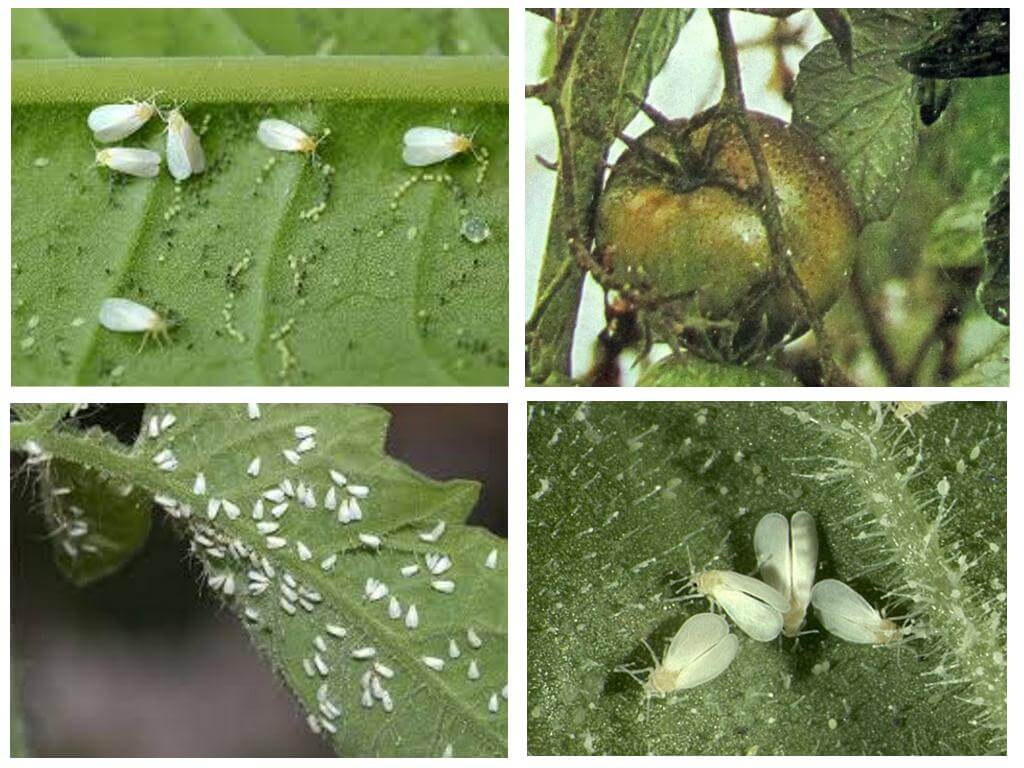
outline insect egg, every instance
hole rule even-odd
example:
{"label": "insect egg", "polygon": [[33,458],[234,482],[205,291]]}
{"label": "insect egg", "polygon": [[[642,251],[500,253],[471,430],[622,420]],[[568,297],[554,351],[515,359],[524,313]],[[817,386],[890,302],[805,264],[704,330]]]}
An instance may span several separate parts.
{"label": "insect egg", "polygon": [[87,120],[88,127],[92,130],[95,140],[104,143],[108,143],[120,140],[134,133],[144,126],[157,110],[155,104],[149,101],[103,105],[93,109],[89,114]]}
{"label": "insect egg", "polygon": [[446,160],[456,155],[473,150],[473,138],[445,129],[420,126],[407,130],[403,137],[403,160],[407,165],[418,167],[432,165]]}

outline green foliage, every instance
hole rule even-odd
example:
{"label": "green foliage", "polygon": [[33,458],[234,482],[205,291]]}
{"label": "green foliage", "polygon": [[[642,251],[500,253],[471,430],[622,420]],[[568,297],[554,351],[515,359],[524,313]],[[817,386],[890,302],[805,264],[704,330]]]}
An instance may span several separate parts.
{"label": "green foliage", "polygon": [[[506,11],[201,10],[105,11],[64,9],[14,11],[12,83],[12,272],[13,380],[19,384],[499,384],[507,380],[507,58]],[[94,151],[85,116],[97,104],[150,97],[156,91],[161,105],[185,101],[184,114],[201,134],[209,169],[178,185],[165,173],[156,179],[112,178],[107,171],[90,167]],[[169,346],[138,351],[139,339],[109,332],[97,325],[98,304],[111,295],[128,297],[181,319]],[[475,135],[481,157],[461,156],[435,168],[411,169],[401,161],[401,135],[412,125],[448,126]],[[257,122],[273,115],[317,135],[330,128],[314,163],[300,155],[270,152],[254,139]],[[160,120],[155,120],[123,143],[163,150]]]}
{"label": "green foliage", "polygon": [[[688,9],[563,9],[559,11],[563,47],[556,52],[557,64],[549,81],[560,92],[550,94],[564,120],[562,140],[572,144],[562,148],[563,167],[559,172],[558,188],[550,226],[547,248],[540,272],[540,292],[556,280],[567,260],[576,260],[566,242],[567,232],[576,231],[590,240],[588,220],[601,186],[602,170],[615,137],[639,111],[635,98],[646,96],[651,80],[661,70],[680,32],[693,13]],[[533,381],[555,383],[569,373],[574,323],[579,304],[583,275],[575,275],[560,285],[536,331],[529,355],[528,372]],[[574,199],[568,202],[565,194],[566,173],[571,174]],[[565,47],[570,37],[575,44],[567,53]]]}
{"label": "green foliage", "polygon": [[848,69],[835,42],[830,40],[820,44],[802,59],[794,91],[793,122],[808,133],[829,155],[846,180],[855,204],[865,222],[885,219],[892,211],[914,159],[918,120],[913,97],[913,76],[899,66],[898,55],[921,41],[936,28],[935,12],[928,10],[872,8],[850,10],[853,33],[853,69]]}
{"label": "green foliage", "polygon": [[151,496],[126,482],[116,482],[108,474],[59,460],[53,460],[42,465],[43,469],[39,474],[38,493],[43,503],[43,511],[54,533],[51,539],[56,563],[65,576],[78,586],[84,586],[117,571],[134,556],[147,540],[151,524]]}
{"label": "green foliage", "polygon": [[739,365],[712,362],[689,355],[681,360],[673,356],[666,357],[645,371],[638,380],[638,386],[749,386],[753,387],[774,386],[799,386],[800,382],[791,375],[780,369],[765,366]]}
{"label": "green foliage", "polygon": [[[978,754],[1006,750],[1006,406],[995,403],[900,404],[812,403],[653,404],[565,403],[530,406],[528,487],[529,499],[529,748],[533,754]],[[738,657],[721,677],[668,699],[645,702],[639,686],[615,668],[651,664],[643,640],[660,653],[685,618],[706,609],[703,604],[672,601],[693,571],[715,566],[750,574],[756,568],[751,535],[759,519],[769,511],[789,515],[801,508],[815,516],[822,542],[818,577],[843,579],[892,616],[911,615],[921,637],[896,647],[854,646],[824,632],[813,616],[800,640],[758,644],[742,634]]]}
{"label": "green foliage", "polygon": [[[260,419],[250,419],[242,405],[153,405],[146,408],[143,433],[129,450],[68,424],[54,430],[33,421],[12,425],[12,445],[24,449],[32,441],[37,465],[60,462],[102,476],[112,484],[130,484],[171,515],[207,574],[207,584],[243,621],[252,638],[310,714],[312,728],[325,734],[340,755],[504,755],[506,751],[507,615],[507,555],[505,543],[483,529],[464,524],[478,493],[477,484],[464,481],[434,482],[389,458],[383,450],[388,415],[378,407],[264,405]],[[379,699],[369,709],[363,702],[363,676],[374,668],[372,661],[354,659],[353,650],[374,646],[377,660],[391,669],[395,677],[379,679],[391,696],[394,711],[386,713]],[[369,494],[360,500],[363,519],[344,524],[326,504],[331,487],[340,505],[352,485],[367,485]],[[282,452],[297,448],[296,426],[314,426],[316,443],[293,464]],[[287,509],[272,512],[277,503],[259,498],[288,479]],[[453,561],[449,570],[432,576],[425,561],[429,553],[445,554]],[[367,599],[366,580],[374,578],[386,584],[390,595],[378,600]],[[108,508],[96,491],[94,512],[106,523]],[[167,459],[169,450],[177,461],[174,469],[159,469],[153,458]],[[444,671],[434,671],[421,660],[426,656],[444,659]],[[436,580],[452,580],[455,590],[447,594],[431,585]],[[441,521],[447,528],[435,542],[423,539]],[[150,433],[151,418],[161,425],[169,412],[177,422]],[[303,485],[314,495],[312,508],[300,503]],[[246,472],[256,456],[262,459],[257,478]],[[342,471],[350,484],[342,488],[329,472]],[[376,550],[358,536],[375,535],[382,541]],[[410,607],[415,604],[419,625],[408,627]],[[401,567],[418,563],[416,574],[403,577]],[[480,675],[474,679],[468,672],[473,661]],[[194,487],[200,472],[206,489]],[[458,644],[458,659],[452,656],[451,642]],[[277,531],[257,526],[278,523]]]}

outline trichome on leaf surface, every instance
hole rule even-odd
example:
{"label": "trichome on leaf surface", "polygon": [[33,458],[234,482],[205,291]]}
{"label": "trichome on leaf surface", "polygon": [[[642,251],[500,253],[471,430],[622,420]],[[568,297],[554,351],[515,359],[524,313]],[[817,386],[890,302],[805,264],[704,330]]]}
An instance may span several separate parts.
{"label": "trichome on leaf surface", "polygon": [[[752,403],[537,403],[530,406],[528,433],[528,732],[532,754],[1002,754],[1007,747],[1006,408],[1002,403]],[[816,529],[817,562],[802,579],[815,582],[805,620],[768,625],[755,610],[742,614],[746,594],[772,599],[747,573],[775,583],[764,567],[775,519],[805,531]],[[649,701],[642,686],[653,652],[660,657],[688,618],[710,610],[703,598],[689,595],[688,585],[717,598],[739,638],[734,660],[724,669],[685,657],[681,678],[698,684]],[[794,548],[794,563],[813,557]],[[708,648],[722,638],[702,634]]]}

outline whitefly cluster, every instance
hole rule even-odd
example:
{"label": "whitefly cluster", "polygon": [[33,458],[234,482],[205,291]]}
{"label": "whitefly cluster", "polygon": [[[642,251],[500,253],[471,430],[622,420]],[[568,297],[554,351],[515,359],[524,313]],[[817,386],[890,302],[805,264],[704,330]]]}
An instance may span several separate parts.
{"label": "whitefly cluster", "polygon": [[[763,516],[754,531],[754,547],[761,579],[727,570],[706,570],[696,575],[689,584],[714,607],[720,608],[739,629],[758,642],[770,642],[781,634],[795,639],[805,624],[808,607],[812,607],[826,631],[848,642],[877,645],[890,644],[907,635],[906,630],[884,616],[850,586],[833,578],[815,582],[819,547],[815,519],[807,512],[799,511],[788,520],[777,512]],[[702,613],[688,619],[677,631],[660,661],[651,649],[654,665],[650,670],[621,669],[640,682],[647,697],[661,697],[708,682],[726,670],[737,653],[739,643],[725,619],[717,613]],[[640,672],[650,672],[644,680],[639,677]]]}
{"label": "whitefly cluster", "polygon": [[[360,628],[349,628],[300,571],[307,568],[330,574],[346,554],[361,550],[376,554],[388,546],[384,535],[366,526],[372,525],[373,488],[341,467],[305,471],[306,457],[319,450],[317,426],[299,423],[291,428],[291,438],[271,455],[254,455],[244,462],[245,484],[232,483],[232,494],[218,493],[213,481],[201,470],[188,479],[193,498],[184,500],[157,493],[154,501],[187,526],[193,550],[202,553],[208,569],[207,585],[228,599],[241,602],[241,613],[252,626],[269,629],[276,623],[267,611],[278,612],[278,620],[306,614],[319,620],[306,654],[297,660],[304,675],[320,683],[316,693],[316,711],[308,716],[309,727],[316,733],[336,734],[343,714],[340,703],[344,681],[358,678],[360,707],[392,713],[400,704],[390,685],[403,671]],[[446,526],[442,520],[418,533],[418,539],[437,548],[397,568],[394,579],[368,577],[355,599],[380,610],[382,620],[410,633],[422,632],[423,608],[402,597],[419,578],[443,596],[456,592],[452,557],[440,550]],[[418,659],[426,669],[438,674],[462,674],[470,681],[481,680],[482,672],[476,653],[485,643],[486,636],[470,625],[462,637],[449,637]],[[318,542],[306,542],[288,532],[308,514],[327,515],[354,534],[352,545],[339,547],[335,541],[318,552]],[[172,412],[151,416],[143,428],[148,439],[161,445],[151,456],[153,464],[165,473],[179,472],[181,464],[171,444],[162,444],[178,420]],[[496,690],[481,686],[479,704],[490,716],[499,713],[508,696],[507,684]],[[222,515],[232,521],[250,521],[254,535],[243,540],[214,524]],[[498,550],[492,549],[480,558],[481,566],[494,571],[498,566]],[[294,572],[284,567],[276,556],[290,550],[299,558]],[[260,405],[248,404],[244,417],[254,422],[264,417]],[[356,676],[338,674],[345,664],[365,665]],[[264,483],[273,466],[275,483]],[[425,636],[428,646],[436,642],[430,631]]]}

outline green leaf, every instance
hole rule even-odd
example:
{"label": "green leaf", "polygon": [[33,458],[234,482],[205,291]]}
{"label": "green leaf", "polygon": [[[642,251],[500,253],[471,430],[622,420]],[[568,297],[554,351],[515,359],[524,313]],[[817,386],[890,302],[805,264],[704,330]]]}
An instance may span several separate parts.
{"label": "green leaf", "polygon": [[573,60],[568,81],[567,117],[574,128],[609,144],[640,110],[634,97],[645,97],[651,81],[664,65],[683,27],[693,13],[692,9],[598,9],[584,18],[585,27]]}
{"label": "green leaf", "polygon": [[[506,703],[501,692],[507,681],[507,553],[505,543],[485,530],[464,525],[478,494],[478,484],[464,481],[434,482],[388,457],[383,449],[388,416],[381,408],[337,405],[263,406],[260,418],[251,419],[243,405],[150,405],[144,415],[145,428],[130,451],[116,451],[83,434],[65,430],[33,435],[44,451],[60,459],[95,466],[146,491],[177,520],[208,577],[208,587],[240,616],[257,647],[263,652],[340,755],[437,756],[450,750],[454,755],[499,756],[506,754]],[[381,679],[394,704],[387,714],[378,700],[371,709],[362,705],[362,677],[373,668],[372,661],[353,659],[353,650],[370,646],[395,676]],[[368,487],[358,522],[342,523],[325,505],[330,487],[340,503],[354,484]],[[398,619],[389,618],[389,599],[368,600],[365,589],[369,578],[383,581],[402,609]],[[288,507],[276,518],[271,509],[277,504],[264,497],[261,519],[252,518],[257,501],[289,479]],[[453,565],[443,574],[429,575],[425,558],[432,553],[448,555]],[[298,449],[297,427],[315,427],[314,444],[289,459],[283,452]],[[154,415],[161,425],[169,412],[177,421],[151,436],[148,424]],[[300,482],[316,496],[314,509],[300,504]],[[443,520],[447,530],[434,542],[421,538]],[[445,660],[444,671],[434,671],[421,660],[425,655]],[[447,594],[431,586],[435,580],[452,580],[455,590]],[[380,537],[379,552],[363,542],[360,534]],[[411,605],[417,608],[418,627],[406,627]],[[262,459],[257,478],[246,473],[255,457]],[[24,444],[26,426],[16,425],[15,444]],[[331,469],[346,474],[347,487],[332,480]],[[173,453],[173,468],[159,469],[153,459],[168,460]],[[402,576],[401,567],[419,565],[416,575]],[[277,523],[277,531],[259,530],[258,523]],[[197,494],[195,483],[201,472],[206,485]],[[459,658],[451,658],[450,642],[459,645]],[[472,680],[468,673],[474,660],[480,675]],[[329,627],[344,627],[344,637],[337,637]],[[210,518],[211,499],[222,500]],[[286,542],[277,548],[271,534]]]}
{"label": "green leaf", "polygon": [[994,344],[969,365],[971,366],[949,383],[953,386],[976,387],[1008,386],[1010,369],[1009,363],[1010,355],[1009,333],[1005,332],[998,336]]}
{"label": "green leaf", "polygon": [[887,218],[900,194],[913,160],[917,142],[917,115],[913,97],[913,76],[900,67],[897,56],[935,29],[934,12],[909,9],[850,9],[850,17],[853,27],[853,72],[848,69],[835,42],[830,40],[817,45],[801,62],[794,92],[793,121],[826,151],[847,182],[855,205],[865,223]]}
{"label": "green leaf", "polygon": [[[899,404],[757,403],[537,403],[529,411],[528,751],[537,754],[977,754],[1006,750],[1006,410],[998,403]],[[891,615],[911,614],[924,638],[893,648],[852,645],[824,632],[812,616],[799,643],[785,640],[762,644],[740,634],[739,654],[722,676],[666,700],[645,701],[638,685],[615,668],[650,666],[645,640],[658,654],[687,617],[707,609],[705,604],[672,600],[695,571],[710,567],[755,572],[752,533],[759,519],[769,511],[789,515],[801,508],[816,517],[822,544],[817,578],[841,578]]]}
{"label": "green leaf", "polygon": [[1010,199],[1009,176],[1006,176],[1000,189],[994,195],[986,212],[983,231],[987,262],[985,276],[978,288],[978,296],[989,316],[1004,325],[1010,325],[1010,296],[1009,233]]}
{"label": "green leaf", "polygon": [[[13,379],[20,384],[465,384],[499,384],[507,381],[507,59],[503,56],[264,56],[262,52],[313,53],[333,38],[332,53],[491,52],[504,45],[493,13],[383,12],[175,10],[153,11],[158,24],[139,25],[128,11],[64,11],[16,15],[14,50],[49,56],[12,64],[12,267]],[[170,177],[111,179],[106,171],[90,167],[94,154],[85,115],[98,103],[148,97],[158,91],[161,104],[179,103],[202,138],[208,170],[176,186]],[[101,328],[96,320],[100,302],[111,295],[131,298],[182,320],[164,349]],[[413,125],[437,125],[474,133],[481,158],[463,155],[434,168],[410,169],[401,160],[402,134]],[[312,164],[302,156],[270,152],[255,140],[256,124],[268,115],[288,120],[315,134],[331,129]],[[162,151],[161,125],[155,120],[124,143]],[[59,59],[50,42],[57,30],[70,50],[122,58]],[[406,40],[400,30],[420,24],[423,32]]]}
{"label": "green leaf", "polygon": [[670,355],[649,368],[642,374],[637,382],[639,386],[800,386],[799,380],[783,370],[764,366],[751,366],[712,362],[690,355],[681,360]]}
{"label": "green leaf", "polygon": [[135,556],[148,539],[151,523],[152,497],[128,483],[115,481],[104,473],[56,459],[47,463],[39,476],[39,494],[43,501],[43,512],[52,527],[51,541],[57,566],[70,581],[78,586],[85,586],[117,571]]}
{"label": "green leaf", "polygon": [[1009,73],[1010,47],[1010,25],[1008,8],[957,9],[947,23],[921,46],[904,57],[903,64],[908,70],[923,77],[946,78],[982,77]]}

